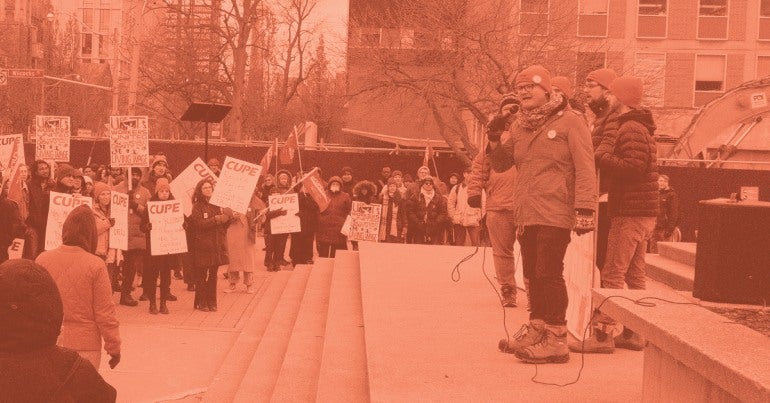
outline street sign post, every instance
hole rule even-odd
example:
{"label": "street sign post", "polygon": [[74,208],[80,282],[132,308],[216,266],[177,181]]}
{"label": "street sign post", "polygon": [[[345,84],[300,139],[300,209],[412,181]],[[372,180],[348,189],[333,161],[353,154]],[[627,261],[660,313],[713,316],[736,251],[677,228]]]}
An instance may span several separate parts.
{"label": "street sign post", "polygon": [[42,69],[8,69],[6,71],[8,78],[43,78],[44,73]]}

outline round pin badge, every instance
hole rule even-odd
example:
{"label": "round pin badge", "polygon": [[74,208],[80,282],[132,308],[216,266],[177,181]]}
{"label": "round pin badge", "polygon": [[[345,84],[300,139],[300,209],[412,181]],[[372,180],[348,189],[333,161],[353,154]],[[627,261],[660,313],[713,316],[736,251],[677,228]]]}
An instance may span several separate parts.
{"label": "round pin badge", "polygon": [[556,136],[556,131],[554,130],[549,130],[547,133],[547,137],[550,139],[554,139]]}
{"label": "round pin badge", "polygon": [[537,84],[541,83],[542,79],[541,76],[537,75],[533,75],[532,80],[533,83]]}

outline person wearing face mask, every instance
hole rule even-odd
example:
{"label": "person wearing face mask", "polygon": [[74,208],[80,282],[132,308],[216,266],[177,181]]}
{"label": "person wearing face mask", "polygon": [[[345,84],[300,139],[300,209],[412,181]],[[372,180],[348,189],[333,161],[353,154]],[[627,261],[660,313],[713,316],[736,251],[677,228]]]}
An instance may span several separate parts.
{"label": "person wearing face mask", "polygon": [[345,166],[347,167],[343,167],[341,175],[342,185],[342,191],[346,193],[352,197],[353,195],[353,188],[355,184],[351,167]]}
{"label": "person wearing face mask", "polygon": [[319,213],[318,224],[318,229],[316,233],[316,246],[319,257],[335,257],[336,250],[347,250],[347,237],[340,232],[348,215],[350,214],[352,207],[352,201],[350,195],[342,191],[343,180],[338,176],[334,176],[329,179],[327,187],[327,195],[330,201],[327,208]]}
{"label": "person wearing face mask", "polygon": [[514,210],[525,278],[529,278],[529,291],[531,308],[529,324],[524,324],[515,338],[500,340],[498,346],[503,352],[513,353],[526,363],[564,363],[569,361],[569,349],[567,344],[566,313],[568,298],[564,274],[564,258],[573,230],[579,235],[592,231],[594,227],[594,212],[597,200],[595,169],[590,133],[581,115],[567,108],[567,101],[559,94],[552,91],[549,72],[541,66],[531,66],[518,73],[515,79],[515,90],[521,105],[514,122],[510,123],[509,138],[502,144],[500,140],[509,118],[501,116],[492,120],[488,126],[488,144],[486,152],[492,166],[505,170],[516,164],[518,174],[515,186]]}

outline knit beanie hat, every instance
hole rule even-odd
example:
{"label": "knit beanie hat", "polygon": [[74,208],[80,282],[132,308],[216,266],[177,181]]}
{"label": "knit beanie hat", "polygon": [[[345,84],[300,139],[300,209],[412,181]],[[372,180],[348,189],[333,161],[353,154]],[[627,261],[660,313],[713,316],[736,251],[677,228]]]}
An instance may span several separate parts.
{"label": "knit beanie hat", "polygon": [[164,177],[163,177],[156,179],[155,190],[156,194],[160,192],[162,190],[166,190],[170,192],[170,185],[168,179]]}
{"label": "knit beanie hat", "polygon": [[551,83],[550,72],[542,66],[538,65],[534,65],[526,68],[517,74],[515,81],[516,86],[528,84],[535,84],[539,86],[549,93],[551,92]]}
{"label": "knit beanie hat", "polygon": [[75,177],[75,170],[70,164],[62,163],[57,165],[55,177],[57,182],[61,181],[64,177],[71,176]]}
{"label": "knit beanie hat", "polygon": [[0,264],[0,352],[21,353],[30,352],[44,347],[56,345],[63,319],[63,306],[60,294],[56,284],[46,269],[30,260],[22,259],[13,259]]}
{"label": "knit beanie hat", "polygon": [[93,195],[95,199],[98,198],[101,193],[105,191],[109,191],[111,190],[110,186],[105,183],[101,181],[97,181],[94,185],[94,190]]}
{"label": "knit beanie hat", "polygon": [[573,95],[572,89],[572,85],[568,77],[562,76],[556,76],[551,79],[551,86],[559,89],[565,94],[567,98],[571,98]]}
{"label": "knit beanie hat", "polygon": [[155,166],[156,165],[160,163],[165,163],[163,164],[168,165],[167,162],[167,157],[164,155],[157,155],[153,161],[152,164],[153,169]]}
{"label": "knit beanie hat", "polygon": [[391,178],[396,177],[394,176],[399,176],[403,177],[403,175],[401,171],[400,170],[396,170],[391,173]]}
{"label": "knit beanie hat", "polygon": [[330,189],[332,183],[335,182],[336,182],[341,186],[343,182],[342,183],[342,179],[338,176],[332,176],[329,180],[327,184],[327,185]]}
{"label": "knit beanie hat", "polygon": [[632,108],[638,108],[640,107],[643,95],[643,84],[641,78],[630,76],[624,76],[614,79],[610,85],[609,90],[618,100],[622,104]]}
{"label": "knit beanie hat", "polygon": [[602,68],[590,72],[586,77],[586,81],[594,81],[606,89],[608,89],[613,80],[618,77],[614,70],[607,68]]}
{"label": "knit beanie hat", "polygon": [[343,167],[341,171],[343,175],[347,173],[351,174],[352,176],[352,168],[348,166],[344,167]]}

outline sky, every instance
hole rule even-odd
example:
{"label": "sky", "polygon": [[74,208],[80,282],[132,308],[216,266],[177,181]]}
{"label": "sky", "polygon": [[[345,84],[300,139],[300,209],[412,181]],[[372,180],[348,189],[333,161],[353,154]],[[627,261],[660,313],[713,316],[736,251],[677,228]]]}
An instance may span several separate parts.
{"label": "sky", "polygon": [[318,26],[324,34],[327,56],[330,61],[332,71],[342,71],[345,67],[345,54],[346,48],[345,43],[347,36],[348,0],[317,0],[317,4],[312,16],[312,20],[320,25]]}

